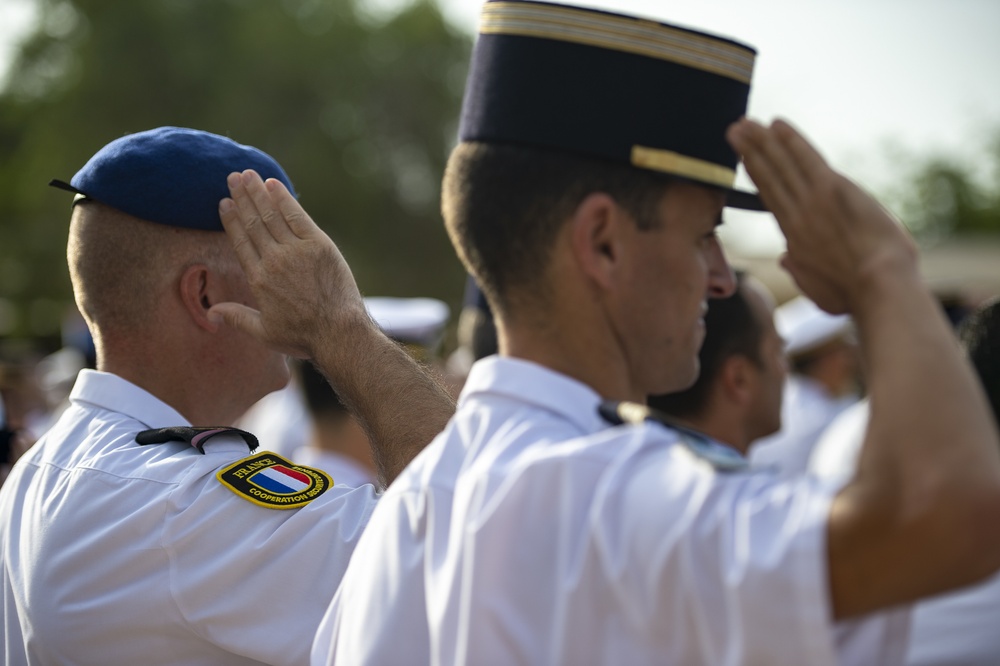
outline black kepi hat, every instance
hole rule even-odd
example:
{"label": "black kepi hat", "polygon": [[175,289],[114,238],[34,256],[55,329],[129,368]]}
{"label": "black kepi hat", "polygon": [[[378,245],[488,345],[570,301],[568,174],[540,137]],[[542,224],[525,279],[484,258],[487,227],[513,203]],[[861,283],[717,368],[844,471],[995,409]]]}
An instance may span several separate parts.
{"label": "black kepi hat", "polygon": [[459,134],[460,140],[535,146],[621,162],[725,190],[729,206],[752,210],[765,209],[756,194],[733,189],[738,157],[725,138],[726,128],[745,114],[756,50],[735,41],[649,20],[574,6],[519,0],[491,0],[484,4],[464,98]]}

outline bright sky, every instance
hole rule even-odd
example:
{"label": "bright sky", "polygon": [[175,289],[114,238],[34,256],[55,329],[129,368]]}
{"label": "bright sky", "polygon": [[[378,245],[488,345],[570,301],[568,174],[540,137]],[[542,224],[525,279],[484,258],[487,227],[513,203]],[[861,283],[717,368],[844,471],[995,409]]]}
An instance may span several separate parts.
{"label": "bright sky", "polygon": [[4,79],[19,36],[30,26],[33,16],[30,2],[26,0],[0,0],[0,82]]}
{"label": "bright sky", "polygon": [[[890,144],[913,156],[942,152],[973,160],[982,159],[985,129],[1000,127],[1000,1],[994,0],[729,0],[573,0],[577,4],[640,15],[730,37],[759,50],[748,114],[764,121],[780,115],[793,121],[816,143],[829,160],[870,189],[879,190],[898,182],[887,153]],[[782,246],[776,226],[759,215],[729,213],[724,238],[745,251],[773,252]],[[14,40],[32,20],[31,0],[0,0],[0,80],[5,72]],[[481,4],[478,0],[439,0],[453,23],[473,34]],[[409,0],[365,0],[374,8],[392,8]]]}

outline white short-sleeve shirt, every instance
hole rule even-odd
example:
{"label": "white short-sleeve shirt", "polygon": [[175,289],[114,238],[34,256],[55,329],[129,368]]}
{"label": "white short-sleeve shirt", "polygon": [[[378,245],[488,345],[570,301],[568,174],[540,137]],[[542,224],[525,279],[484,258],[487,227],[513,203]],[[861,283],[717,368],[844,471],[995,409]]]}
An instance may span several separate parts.
{"label": "white short-sleeve shirt", "polygon": [[831,421],[857,401],[858,396],[832,397],[818,382],[800,375],[791,375],[787,378],[784,389],[781,415],[782,427],[777,433],[757,440],[751,445],[749,457],[752,466],[758,469],[773,469],[784,475],[795,476],[807,471],[810,457],[818,440]]}
{"label": "white short-sleeve shirt", "polygon": [[[313,663],[364,664],[835,664],[842,649],[830,618],[824,532],[832,493],[809,479],[780,481],[765,474],[722,474],[690,451],[676,432],[658,424],[611,427],[598,416],[599,395],[579,382],[529,362],[495,356],[476,363],[468,378],[454,420],[386,491],[354,555],[342,585],[321,626],[313,650]],[[873,628],[863,638],[879,664],[896,663],[905,644],[898,635],[899,624],[861,623]]]}
{"label": "white short-sleeve shirt", "polygon": [[373,484],[377,481],[373,472],[351,457],[338,452],[320,449],[309,445],[296,448],[291,455],[291,460],[298,464],[321,469],[329,474],[336,484],[352,487]]}
{"label": "white short-sleeve shirt", "polygon": [[0,580],[3,664],[184,664],[188,665],[299,664],[307,661],[312,638],[377,499],[372,486],[346,490],[334,485],[301,508],[282,510],[254,504],[223,485],[215,474],[249,455],[247,444],[239,436],[221,435],[205,441],[203,454],[184,441],[141,446],[134,441],[138,432],[152,428],[188,425],[175,410],[141,389],[112,374],[84,370],[72,392],[71,405],[58,422],[17,464],[0,492]]}
{"label": "white short-sleeve shirt", "polygon": [[[909,666],[993,666],[1000,663],[1000,633],[996,630],[1000,624],[1000,575],[996,574],[981,583],[922,600],[913,607],[908,649],[905,663]],[[844,411],[826,430],[818,443],[810,464],[811,471],[817,476],[834,484],[845,483],[854,475],[870,415],[869,401],[867,399]]]}

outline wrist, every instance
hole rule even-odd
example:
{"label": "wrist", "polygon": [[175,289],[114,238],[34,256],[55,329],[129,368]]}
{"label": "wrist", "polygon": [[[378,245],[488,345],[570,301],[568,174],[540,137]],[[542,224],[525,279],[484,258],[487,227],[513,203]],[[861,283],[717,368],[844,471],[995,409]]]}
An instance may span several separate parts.
{"label": "wrist", "polygon": [[373,351],[385,344],[391,344],[368,313],[360,300],[354,307],[338,307],[334,315],[327,320],[324,327],[315,337],[309,351],[309,357],[313,362],[334,385],[338,384],[341,377],[354,371],[359,359],[370,358]]}
{"label": "wrist", "polygon": [[883,310],[887,304],[899,302],[910,297],[914,294],[926,291],[919,269],[915,247],[901,248],[897,246],[877,254],[858,266],[856,271],[855,290],[854,296],[851,300],[851,312],[856,319],[862,319]]}

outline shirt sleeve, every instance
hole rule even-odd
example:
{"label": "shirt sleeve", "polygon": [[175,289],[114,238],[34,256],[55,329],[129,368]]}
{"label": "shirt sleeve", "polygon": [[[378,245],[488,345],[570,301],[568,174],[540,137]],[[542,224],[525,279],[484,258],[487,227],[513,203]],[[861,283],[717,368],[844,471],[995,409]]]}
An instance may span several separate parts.
{"label": "shirt sleeve", "polygon": [[652,613],[688,624],[687,640],[698,643],[694,651],[705,656],[710,663],[741,664],[745,663],[836,664],[834,627],[831,620],[826,559],[826,527],[833,491],[808,479],[784,480],[756,474],[720,474],[678,445],[668,450],[631,458],[629,466],[618,471],[625,492],[604,502],[602,525],[611,526],[604,534],[606,556],[627,558],[646,579],[633,581],[631,593]]}
{"label": "shirt sleeve", "polygon": [[190,483],[172,498],[173,510],[164,546],[169,555],[171,593],[191,630],[232,653],[270,664],[307,664],[313,636],[340,582],[352,552],[378,499],[371,485],[355,489],[335,486],[302,508],[286,510],[261,507],[242,499],[211,478],[200,487]]}

